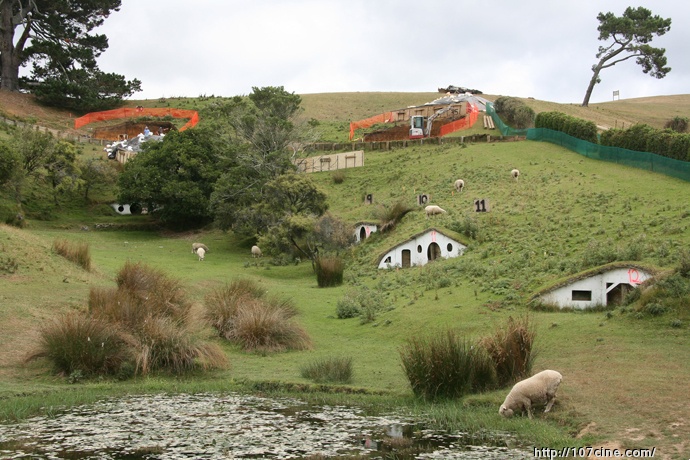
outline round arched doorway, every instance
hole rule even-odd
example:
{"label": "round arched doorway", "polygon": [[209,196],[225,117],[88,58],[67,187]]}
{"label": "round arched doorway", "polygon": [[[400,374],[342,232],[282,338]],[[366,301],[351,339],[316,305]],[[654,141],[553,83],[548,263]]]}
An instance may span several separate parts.
{"label": "round arched doorway", "polygon": [[427,255],[428,259],[430,262],[436,260],[436,259],[441,257],[441,251],[440,247],[436,242],[432,242],[429,246],[427,250]]}

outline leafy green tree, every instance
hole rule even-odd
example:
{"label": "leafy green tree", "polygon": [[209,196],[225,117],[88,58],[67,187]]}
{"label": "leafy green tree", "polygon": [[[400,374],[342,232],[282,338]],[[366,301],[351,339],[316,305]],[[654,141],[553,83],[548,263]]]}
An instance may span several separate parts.
{"label": "leafy green tree", "polygon": [[148,208],[150,214],[157,217],[163,222],[176,225],[195,225],[202,224],[210,220],[209,197],[220,174],[219,163],[221,157],[220,146],[216,143],[214,133],[206,129],[198,127],[180,132],[172,132],[166,136],[162,142],[146,142],[141,152],[127,162],[118,180],[118,201],[125,203],[138,203]]}
{"label": "leafy green tree", "polygon": [[0,140],[0,186],[3,186],[9,183],[19,170],[21,163],[21,158],[17,152],[13,149],[11,147],[8,142]]}
{"label": "leafy green tree", "polygon": [[224,230],[232,228],[248,235],[253,235],[267,226],[253,210],[253,205],[264,198],[263,185],[294,169],[287,146],[298,136],[293,119],[300,111],[301,98],[278,87],[255,88],[248,97],[237,97],[210,105],[205,111],[202,118],[214,120],[208,124],[229,149],[222,166],[223,173],[216,185],[210,201],[216,223]]}
{"label": "leafy green tree", "polygon": [[117,173],[112,162],[101,158],[90,158],[81,164],[81,174],[80,178],[85,200],[89,200],[89,194],[92,189],[102,186],[113,186],[117,181]]}
{"label": "leafy green tree", "polygon": [[596,56],[599,60],[592,68],[593,73],[583,101],[582,106],[588,106],[591,95],[595,85],[601,81],[600,72],[605,69],[632,58],[636,58],[636,63],[641,66],[644,73],[659,79],[664,78],[671,68],[666,66],[667,62],[664,48],[656,48],[649,45],[655,36],[661,36],[670,30],[671,19],[664,19],[657,15],[653,16],[651,11],[643,7],[633,8],[628,6],[622,16],[618,17],[611,13],[600,13],[597,17],[600,23],[599,28],[599,40],[613,40],[606,46],[600,46]]}
{"label": "leafy green tree", "polygon": [[[111,12],[119,10],[122,0],[1,0],[0,5],[0,88],[11,91],[18,91],[22,86],[32,91],[42,88],[37,93],[48,102],[56,103],[61,93],[63,101],[76,108],[89,109],[89,103],[98,102],[94,108],[105,102],[113,103],[113,98],[123,97],[140,90],[140,82],[136,79],[124,83],[124,78],[115,74],[106,74],[98,71],[97,58],[109,47],[106,35],[91,33],[101,25]],[[24,82],[19,78],[19,68],[32,65],[32,76]]]}
{"label": "leafy green tree", "polygon": [[313,261],[318,254],[317,239],[314,235],[318,218],[327,211],[326,195],[316,186],[308,175],[294,172],[288,172],[266,183],[263,188],[262,199],[249,208],[242,214],[237,226],[241,233],[248,234],[253,231],[262,237],[261,241],[269,252],[296,252]]}
{"label": "leafy green tree", "polygon": [[80,182],[79,180],[80,170],[77,163],[77,150],[74,144],[63,140],[54,142],[49,151],[44,164],[45,174],[46,179],[52,187],[55,206],[59,205],[58,198],[58,194],[66,190],[70,190],[78,186]]}

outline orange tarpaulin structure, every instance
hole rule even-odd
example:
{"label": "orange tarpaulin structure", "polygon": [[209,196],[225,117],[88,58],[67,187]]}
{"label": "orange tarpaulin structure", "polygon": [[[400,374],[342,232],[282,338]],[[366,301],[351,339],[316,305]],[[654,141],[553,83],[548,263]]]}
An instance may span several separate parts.
{"label": "orange tarpaulin structure", "polygon": [[440,137],[462,129],[468,129],[474,125],[477,120],[479,111],[477,107],[470,103],[468,103],[468,112],[466,117],[460,119],[450,123],[441,126],[440,133]]}
{"label": "orange tarpaulin structure", "polygon": [[392,112],[386,112],[381,114],[365,119],[350,123],[350,134],[349,139],[352,140],[356,129],[367,128],[375,124],[380,123],[390,123],[392,120]]}
{"label": "orange tarpaulin structure", "polygon": [[122,108],[105,111],[89,113],[76,119],[74,127],[77,129],[87,124],[100,121],[105,121],[123,118],[140,117],[144,116],[161,117],[170,116],[174,118],[190,119],[187,123],[178,130],[181,131],[194,126],[198,123],[199,119],[198,112],[193,110],[168,108],[145,108],[139,107],[137,108]]}

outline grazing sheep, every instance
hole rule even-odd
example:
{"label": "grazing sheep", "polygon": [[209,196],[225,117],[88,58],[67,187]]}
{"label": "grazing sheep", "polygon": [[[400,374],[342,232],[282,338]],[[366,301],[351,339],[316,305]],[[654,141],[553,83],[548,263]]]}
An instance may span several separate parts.
{"label": "grazing sheep", "polygon": [[444,210],[438,206],[434,205],[430,205],[425,208],[426,215],[427,219],[430,216],[440,214],[444,214],[448,212]]}
{"label": "grazing sheep", "polygon": [[207,246],[201,243],[193,243],[192,246],[192,253],[195,254],[196,254],[198,248],[203,248],[205,252],[208,252],[209,250]]}
{"label": "grazing sheep", "polygon": [[199,259],[199,261],[203,261],[204,259],[206,250],[202,247],[198,247],[200,248],[197,248],[196,253],[198,255]]}
{"label": "grazing sheep", "polygon": [[562,379],[562,375],[558,372],[553,370],[545,370],[534,375],[515,384],[505,399],[504,403],[500,407],[499,414],[507,418],[511,417],[515,411],[521,412],[526,410],[530,419],[533,418],[532,409],[533,405],[546,405],[544,412],[549,412],[555,401],[557,390]]}
{"label": "grazing sheep", "polygon": [[251,251],[252,257],[256,258],[258,257],[262,257],[262,253],[259,247],[255,245],[251,248]]}
{"label": "grazing sheep", "polygon": [[460,179],[459,179],[455,181],[454,186],[456,191],[461,193],[464,188],[465,184],[464,180]]}
{"label": "grazing sheep", "polygon": [[511,176],[517,181],[520,174],[520,171],[517,169],[513,169],[511,172]]}

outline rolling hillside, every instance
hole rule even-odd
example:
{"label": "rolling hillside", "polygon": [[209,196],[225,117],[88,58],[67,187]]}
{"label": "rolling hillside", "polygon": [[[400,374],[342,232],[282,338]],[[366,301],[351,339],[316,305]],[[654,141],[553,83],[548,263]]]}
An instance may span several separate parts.
{"label": "rolling hillside", "polygon": [[[607,447],[659,447],[658,458],[679,459],[690,455],[687,391],[690,309],[685,302],[654,315],[632,304],[606,311],[572,312],[529,310],[528,301],[539,289],[607,262],[637,261],[655,267],[664,275],[676,269],[690,245],[690,183],[647,171],[591,160],[549,143],[527,141],[413,146],[389,151],[366,152],[365,167],[345,170],[343,183],[336,183],[330,171],[310,176],[327,193],[330,212],[349,223],[377,220],[377,210],[401,202],[414,207],[417,194],[426,193],[449,214],[428,219],[419,208],[407,215],[391,233],[377,234],[354,249],[345,274],[345,286],[318,290],[309,264],[276,266],[267,259],[252,260],[247,242],[210,229],[185,235],[131,230],[83,231],[97,220],[117,220],[118,216],[97,216],[86,210],[62,221],[31,222],[26,231],[0,226],[3,254],[4,271],[0,274],[0,345],[10,352],[0,353],[0,395],[36,391],[45,383],[61,388],[40,364],[24,365],[18,357],[29,351],[37,323],[58,313],[83,308],[91,284],[108,284],[126,260],[143,260],[182,279],[197,306],[209,291],[241,276],[258,280],[270,293],[291,298],[300,309],[300,320],[315,341],[313,350],[264,356],[227,347],[233,368],[214,377],[219,380],[305,382],[296,369],[316,358],[344,355],[355,356],[355,386],[395,394],[410,394],[398,360],[398,349],[409,338],[452,327],[471,339],[483,336],[511,316],[531,315],[538,329],[538,356],[534,369],[555,368],[565,376],[555,412],[534,422],[497,420],[496,410],[506,393],[503,389],[471,398],[450,411],[459,418],[468,405],[477,409],[500,430],[536,432],[555,427],[576,443],[579,436]],[[584,107],[525,99],[537,112],[557,110],[607,126],[645,122],[658,127],[673,116],[690,114],[690,94],[616,101]],[[460,233],[468,248],[464,256],[406,270],[378,270],[373,262],[392,245],[433,225]],[[305,117],[342,122],[433,99],[438,93],[342,93],[303,95]],[[392,308],[379,312],[373,324],[335,318],[335,305],[349,293],[368,288],[381,293]],[[14,101],[0,96],[0,113],[55,127],[69,123],[69,113],[58,111],[43,113],[23,94]],[[57,237],[90,242],[95,272],[83,273],[51,253],[50,244]],[[212,249],[201,264],[188,252],[191,241],[203,240]],[[492,204],[490,213],[475,213],[474,199],[485,199]],[[190,99],[170,101],[186,108],[206,103]],[[452,184],[457,177],[465,179],[465,191],[455,194]],[[519,181],[512,180],[509,173],[515,166],[522,172]],[[158,101],[131,101],[127,104],[162,104]],[[366,193],[374,197],[373,205],[363,203]],[[484,430],[483,418],[471,425]]]}

